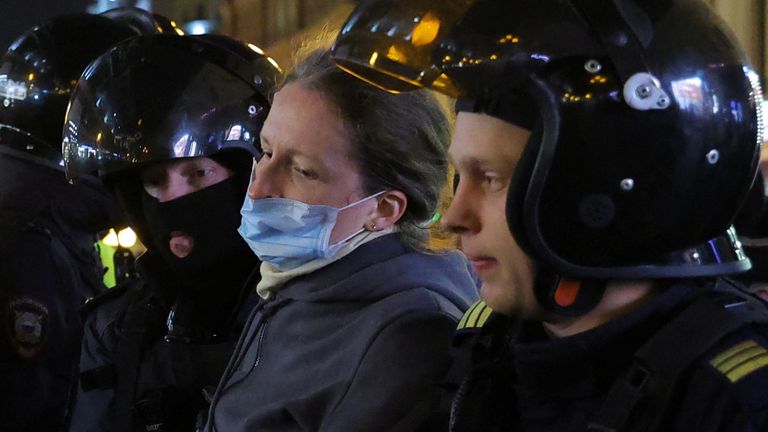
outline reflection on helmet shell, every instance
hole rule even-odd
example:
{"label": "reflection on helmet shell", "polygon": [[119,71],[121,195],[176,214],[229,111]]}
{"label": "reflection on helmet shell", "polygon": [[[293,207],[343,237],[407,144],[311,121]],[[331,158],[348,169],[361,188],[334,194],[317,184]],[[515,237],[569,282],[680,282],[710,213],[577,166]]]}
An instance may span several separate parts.
{"label": "reflection on helmet shell", "polygon": [[[0,125],[22,132],[26,138],[18,140],[24,142],[23,151],[36,151],[34,156],[54,158],[51,162],[58,164],[61,160],[61,128],[70,95],[80,75],[91,61],[120,41],[143,34],[169,31],[166,18],[135,8],[120,8],[109,15],[73,14],[54,18],[29,30],[14,42],[0,60]],[[41,144],[30,150],[25,149],[30,139]],[[133,23],[140,21],[145,25],[141,26]],[[4,140],[4,145],[9,145],[8,140]]]}
{"label": "reflection on helmet shell", "polygon": [[111,177],[118,173],[150,163],[182,158],[213,155],[228,149],[240,149],[255,157],[259,153],[258,134],[268,111],[270,93],[281,73],[274,61],[254,49],[235,50],[236,42],[213,36],[193,36],[152,35],[133,39],[117,46],[93,62],[84,73],[73,94],[64,127],[63,149],[68,178],[96,171],[102,176]]}

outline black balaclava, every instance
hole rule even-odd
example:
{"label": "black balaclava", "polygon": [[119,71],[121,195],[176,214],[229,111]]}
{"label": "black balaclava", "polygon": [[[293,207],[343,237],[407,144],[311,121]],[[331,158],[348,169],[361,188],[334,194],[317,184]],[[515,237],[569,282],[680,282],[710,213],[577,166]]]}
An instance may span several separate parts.
{"label": "black balaclava", "polygon": [[[258,260],[236,230],[240,224],[240,211],[248,182],[248,176],[241,172],[221,182],[173,200],[161,203],[141,189],[141,200],[147,246],[151,252],[159,256],[172,277],[179,282],[175,295],[176,299],[168,321],[169,336],[190,340],[207,340],[226,332],[237,312],[236,307],[246,289],[244,285],[248,277],[258,266]],[[175,231],[181,231],[193,237],[194,245],[189,255],[183,258],[176,257],[169,248],[170,234]]]}
{"label": "black balaclava", "polygon": [[[150,248],[160,255],[178,280],[191,288],[216,277],[220,271],[217,266],[223,265],[242,252],[253,255],[237,231],[240,224],[240,210],[243,198],[241,180],[233,177],[216,184],[173,200],[161,203],[146,193],[142,191],[142,206],[148,233],[151,237]],[[194,246],[189,255],[183,258],[176,257],[169,248],[170,234],[175,231],[181,231],[193,237]]]}

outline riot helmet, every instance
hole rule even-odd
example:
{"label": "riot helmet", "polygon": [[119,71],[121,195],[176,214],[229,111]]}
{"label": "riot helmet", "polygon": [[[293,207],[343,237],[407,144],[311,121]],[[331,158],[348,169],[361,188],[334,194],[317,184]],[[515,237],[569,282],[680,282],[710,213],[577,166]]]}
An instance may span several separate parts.
{"label": "riot helmet", "polygon": [[[252,159],[260,155],[259,133],[269,110],[271,93],[281,77],[281,71],[275,62],[254,45],[245,44],[223,36],[145,35],[119,44],[93,62],[85,71],[73,92],[64,127],[63,151],[66,175],[70,178],[97,171],[102,180],[115,190],[132,226],[144,244],[161,256],[165,264],[183,283],[199,284],[203,278],[215,276],[233,262],[231,256],[253,257],[236,231],[240,221],[239,210],[247,188]],[[165,202],[148,195],[139,173],[150,165],[207,156],[234,172],[231,178],[193,193]],[[169,248],[169,240],[177,230],[189,233],[195,240],[194,252],[186,257],[175,256]],[[255,264],[250,261],[241,265],[251,270]]]}
{"label": "riot helmet", "polygon": [[268,111],[270,95],[281,74],[279,67],[256,46],[234,48],[236,42],[225,44],[223,36],[203,35],[195,36],[149,35],[130,40],[115,47],[93,62],[85,71],[73,94],[64,125],[63,149],[68,179],[96,170],[103,179],[110,180],[118,174],[153,163],[175,159],[208,156],[234,149],[244,150],[252,158],[259,154],[259,132]]}
{"label": "riot helmet", "polygon": [[[347,20],[332,50],[340,67],[393,93],[424,86],[458,98],[457,110],[484,113],[533,131],[511,183],[506,208],[508,225],[516,241],[541,266],[540,273],[587,281],[615,279],[691,277],[718,275],[747,270],[750,264],[730,226],[755,176],[761,140],[761,91],[757,77],[719,18],[700,0],[605,1],[583,0],[451,0],[437,3],[424,0],[371,0],[363,2]],[[536,291],[540,299],[547,288],[537,282]]]}
{"label": "riot helmet", "polygon": [[101,15],[84,14],[72,14],[54,18],[29,30],[14,42],[0,60],[0,132],[4,146],[54,164],[61,170],[61,128],[70,95],[81,73],[92,60],[120,41],[143,34],[173,31],[173,27],[166,18],[135,8],[120,8]]}

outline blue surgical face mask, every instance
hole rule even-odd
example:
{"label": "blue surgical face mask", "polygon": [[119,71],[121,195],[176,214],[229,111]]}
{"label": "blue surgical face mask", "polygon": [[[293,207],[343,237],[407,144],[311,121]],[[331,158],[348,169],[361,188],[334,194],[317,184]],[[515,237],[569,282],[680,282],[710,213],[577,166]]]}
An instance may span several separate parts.
{"label": "blue surgical face mask", "polygon": [[312,205],[294,200],[282,198],[270,198],[254,200],[246,196],[241,210],[242,220],[238,231],[261,261],[269,263],[282,271],[290,270],[316,259],[327,259],[333,257],[350,238],[363,231],[363,227],[346,238],[330,246],[330,237],[337,220],[339,212],[381,195],[383,191],[340,208],[323,205]]}

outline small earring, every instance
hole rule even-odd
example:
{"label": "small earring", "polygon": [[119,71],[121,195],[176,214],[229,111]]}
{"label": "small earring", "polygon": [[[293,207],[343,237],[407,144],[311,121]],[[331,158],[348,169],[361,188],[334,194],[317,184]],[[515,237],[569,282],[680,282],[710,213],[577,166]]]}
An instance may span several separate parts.
{"label": "small earring", "polygon": [[376,229],[377,228],[375,223],[372,223],[369,228],[370,231],[375,231]]}

